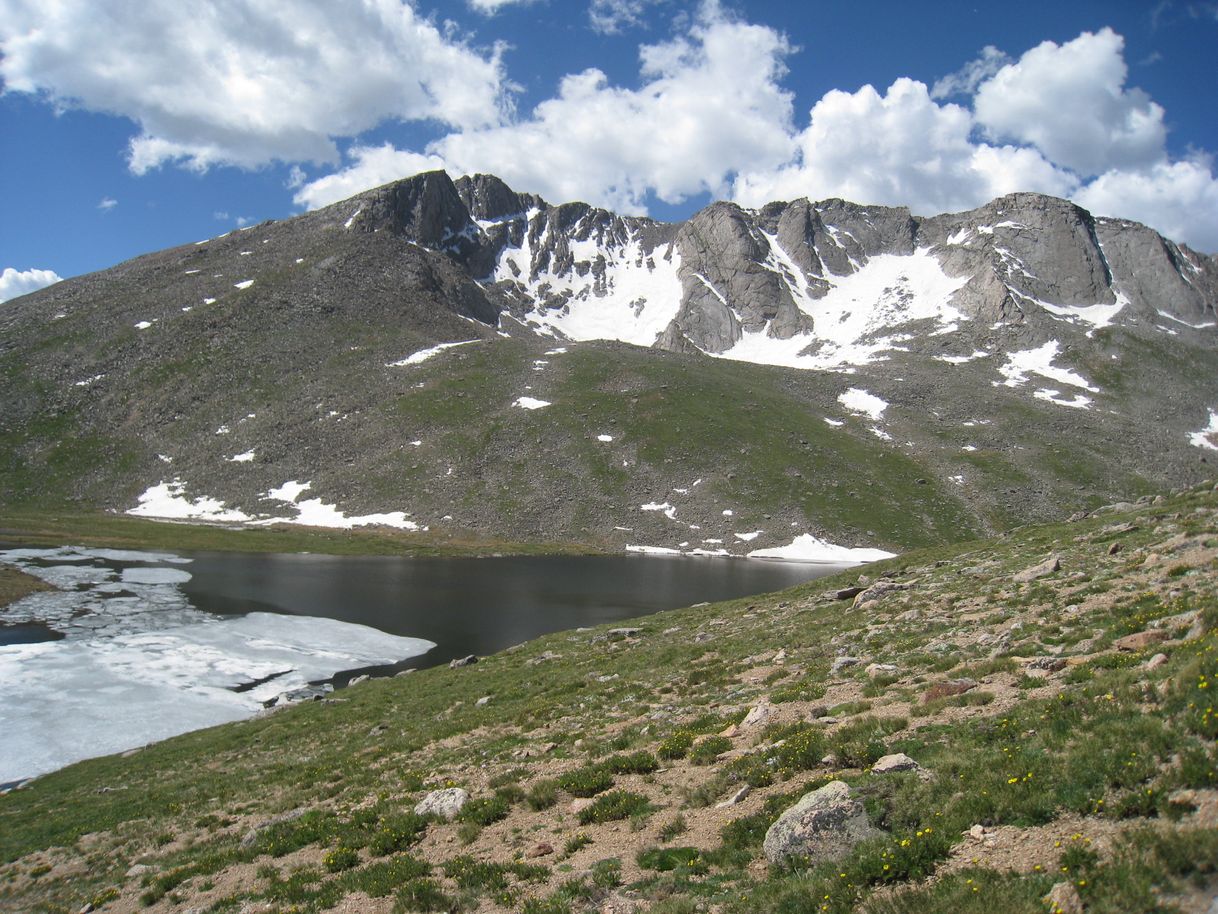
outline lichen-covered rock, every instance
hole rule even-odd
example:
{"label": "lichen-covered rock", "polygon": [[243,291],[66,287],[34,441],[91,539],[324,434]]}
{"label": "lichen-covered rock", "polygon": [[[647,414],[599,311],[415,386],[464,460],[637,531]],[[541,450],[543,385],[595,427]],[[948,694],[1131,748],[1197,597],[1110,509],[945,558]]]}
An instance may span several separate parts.
{"label": "lichen-covered rock", "polygon": [[904,753],[894,753],[882,757],[874,763],[871,769],[873,773],[881,774],[886,773],[908,771],[919,771],[923,769],[920,764]]}
{"label": "lichen-covered rock", "polygon": [[461,788],[448,788],[429,792],[414,808],[414,812],[418,815],[435,815],[448,821],[454,819],[469,800],[469,793]]}
{"label": "lichen-covered rock", "polygon": [[870,824],[861,801],[853,798],[849,786],[841,781],[834,781],[806,795],[791,808],[784,812],[766,833],[763,846],[765,856],[772,866],[793,859],[805,859],[813,864],[843,858],[857,843],[882,833]]}

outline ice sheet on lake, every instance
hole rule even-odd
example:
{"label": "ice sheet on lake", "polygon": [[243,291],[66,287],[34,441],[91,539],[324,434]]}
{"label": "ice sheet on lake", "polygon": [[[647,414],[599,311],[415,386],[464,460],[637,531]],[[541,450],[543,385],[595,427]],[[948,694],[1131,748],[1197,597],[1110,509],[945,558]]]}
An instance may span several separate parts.
{"label": "ice sheet on lake", "polygon": [[34,593],[0,610],[0,622],[10,624],[37,622],[65,635],[64,640],[0,647],[0,776],[0,784],[50,771],[84,758],[117,752],[190,730],[251,716],[268,699],[347,669],[400,661],[427,652],[432,642],[386,634],[369,627],[322,618],[256,613],[241,617],[219,617],[193,608],[178,586],[191,576],[179,564],[188,560],[162,553],[64,548],[0,550],[0,560],[69,589]]}
{"label": "ice sheet on lake", "polygon": [[[239,618],[202,622],[174,628],[92,640],[47,642],[0,648],[0,688],[7,698],[0,708],[0,783],[50,771],[84,758],[113,753],[192,730],[248,717],[260,710],[264,700],[343,670],[399,661],[425,652],[435,645],[425,640],[389,635],[364,626],[320,618],[258,613]],[[267,677],[271,680],[239,693],[232,689]]]}

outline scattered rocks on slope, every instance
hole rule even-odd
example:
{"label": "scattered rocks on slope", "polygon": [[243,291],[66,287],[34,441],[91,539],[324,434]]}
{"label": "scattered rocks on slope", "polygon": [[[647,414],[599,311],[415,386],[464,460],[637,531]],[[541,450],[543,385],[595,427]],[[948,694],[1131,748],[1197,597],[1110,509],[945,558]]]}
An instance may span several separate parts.
{"label": "scattered rocks on slope", "polygon": [[881,833],[870,824],[861,801],[852,797],[851,789],[843,781],[834,781],[808,793],[779,817],[766,833],[763,848],[766,858],[772,866],[793,859],[807,859],[811,864],[843,858],[857,843]]}

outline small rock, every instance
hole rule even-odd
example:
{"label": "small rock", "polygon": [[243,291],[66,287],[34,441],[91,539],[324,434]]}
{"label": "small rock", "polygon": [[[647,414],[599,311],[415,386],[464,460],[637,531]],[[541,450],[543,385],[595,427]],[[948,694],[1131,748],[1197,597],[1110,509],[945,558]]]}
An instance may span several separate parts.
{"label": "small rock", "polygon": [[775,655],[772,660],[772,663],[776,665],[782,665],[787,658],[787,653],[785,649],[780,649]]}
{"label": "small rock", "polygon": [[838,763],[838,759],[836,755],[832,753],[830,753],[821,758],[821,764],[830,767],[836,767]]}
{"label": "small rock", "polygon": [[598,914],[635,914],[639,909],[638,903],[616,892],[609,896],[603,901],[598,909]]}
{"label": "small rock", "polygon": [[856,665],[861,662],[859,658],[851,656],[839,656],[834,660],[830,671],[832,675],[836,675],[848,667]]}
{"label": "small rock", "polygon": [[447,788],[429,792],[414,808],[415,815],[435,815],[448,821],[453,820],[469,800],[469,793],[461,788]]}
{"label": "small rock", "polygon": [[877,601],[891,593],[909,589],[911,585],[897,583],[885,580],[880,580],[856,595],[853,604],[853,608],[858,608]]}
{"label": "small rock", "polygon": [[1136,652],[1144,650],[1149,647],[1167,640],[1167,632],[1153,629],[1124,636],[1113,641],[1113,647],[1120,651],[1131,652]]}
{"label": "small rock", "polygon": [[577,798],[572,800],[568,807],[568,811],[573,815],[577,815],[584,810],[590,807],[595,801],[591,798]]}
{"label": "small rock", "polygon": [[740,730],[739,726],[736,724],[731,724],[722,731],[721,731],[719,735],[729,738],[734,738],[739,734]]}
{"label": "small rock", "polygon": [[1149,659],[1146,664],[1146,670],[1155,670],[1167,663],[1168,659],[1167,655],[1163,653],[1157,653]]}
{"label": "small rock", "polygon": [[744,800],[751,792],[751,788],[748,784],[744,785],[729,798],[716,804],[716,808],[727,808],[738,804]]}
{"label": "small rock", "polygon": [[1051,672],[1055,672],[1065,668],[1067,662],[1061,657],[1043,656],[1032,659],[1027,665],[1029,669]]}
{"label": "small rock", "polygon": [[94,906],[91,902],[87,902],[79,909],[78,914],[91,914],[95,910]]}
{"label": "small rock", "polygon": [[480,658],[472,654],[465,657],[451,660],[449,666],[454,669],[476,664]]}
{"label": "small rock", "polygon": [[552,855],[555,852],[553,846],[545,842],[540,842],[532,847],[527,853],[527,857],[535,858]]}
{"label": "small rock", "polygon": [[641,633],[641,629],[636,627],[619,627],[607,631],[606,634],[610,640],[621,640],[629,638],[635,638]]}
{"label": "small rock", "polygon": [[1083,914],[1083,905],[1080,897],[1075,887],[1070,882],[1060,882],[1055,884],[1044,898],[1044,902],[1049,906],[1050,914]]}
{"label": "small rock", "polygon": [[561,659],[563,655],[547,650],[541,654],[526,661],[526,665],[531,666],[535,666],[545,662]]}
{"label": "small rock", "polygon": [[921,770],[921,766],[913,759],[903,753],[896,753],[883,756],[872,766],[871,771],[878,774],[906,771],[914,771]]}
{"label": "small rock", "polygon": [[854,798],[848,785],[841,781],[833,781],[818,789],[805,794],[796,804],[785,811],[767,831],[763,845],[764,854],[771,865],[779,865],[791,859],[806,859],[812,865],[825,861],[841,859],[858,843],[882,833],[870,824],[861,801]]}
{"label": "small rock", "polygon": [[898,673],[898,669],[895,665],[886,663],[872,663],[865,668],[865,672],[869,679],[875,679],[882,676]]}
{"label": "small rock", "polygon": [[1027,583],[1057,572],[1061,566],[1060,559],[1056,556],[1051,556],[1039,564],[1012,575],[1012,581],[1019,583]]}
{"label": "small rock", "polygon": [[767,722],[772,714],[772,709],[767,701],[762,701],[750,710],[740,725],[741,729],[746,729],[763,725]]}
{"label": "small rock", "polygon": [[492,697],[488,695],[479,698],[475,703],[475,706],[482,707],[488,704]]}
{"label": "small rock", "polygon": [[967,834],[972,840],[980,842],[985,838],[985,828],[980,824],[975,824],[968,830]]}
{"label": "small rock", "polygon": [[154,870],[154,867],[144,864],[137,863],[131,866],[126,872],[126,877],[137,877],[142,876]]}

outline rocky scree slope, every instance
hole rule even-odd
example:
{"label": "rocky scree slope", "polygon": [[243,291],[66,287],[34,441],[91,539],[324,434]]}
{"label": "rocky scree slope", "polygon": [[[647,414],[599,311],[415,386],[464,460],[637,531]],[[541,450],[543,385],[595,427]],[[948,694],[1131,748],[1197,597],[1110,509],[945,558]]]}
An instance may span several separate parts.
{"label": "rocky scree slope", "polygon": [[853,546],[904,548],[1043,518],[1202,477],[1218,428],[1214,349],[1218,264],[1137,224],[1093,217],[1071,203],[1028,193],[1001,198],[975,211],[924,219],[899,209],[800,200],[751,211],[718,202],[679,225],[623,216],[577,203],[552,206],[485,174],[456,180],[434,171],[385,186],[316,212],[145,256],[5,304],[0,321],[0,501],[18,509],[104,508],[236,522],[385,523],[438,536],[470,534],[735,554],[782,546],[805,534]]}
{"label": "rocky scree slope", "polygon": [[[1095,912],[1208,911],[1218,868],[1218,722],[1212,700],[1218,632],[1218,492],[1205,487],[1101,510],[1072,523],[1016,530],[1000,539],[929,549],[777,594],[659,614],[628,625],[558,633],[458,668],[436,668],[351,686],[326,699],[63,769],[0,797],[0,907],[10,910],[277,912],[295,911],[678,912],[864,911],[1040,914],[1055,907]],[[818,843],[840,845],[834,860],[790,858],[779,845],[792,830],[773,826],[803,796],[828,784],[851,799]]]}

